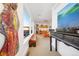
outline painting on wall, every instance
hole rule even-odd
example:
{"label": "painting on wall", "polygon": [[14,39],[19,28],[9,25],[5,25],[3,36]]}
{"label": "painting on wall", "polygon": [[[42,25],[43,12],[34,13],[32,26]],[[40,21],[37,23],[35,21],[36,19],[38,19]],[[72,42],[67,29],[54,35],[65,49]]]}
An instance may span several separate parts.
{"label": "painting on wall", "polygon": [[[58,27],[55,33],[54,34],[56,36],[55,38],[58,37],[57,39],[65,44],[65,45],[70,46],[76,49],[79,50],[79,3],[70,3],[66,6],[58,13]],[[58,38],[59,38],[59,39]]]}
{"label": "painting on wall", "polygon": [[61,28],[76,27],[79,27],[79,4],[77,3],[71,3],[69,4],[58,13],[58,27]]}
{"label": "painting on wall", "polygon": [[77,31],[75,30],[79,30],[79,3],[71,3],[69,4],[61,10],[58,14],[58,29],[63,29],[67,31],[68,30],[76,33]]}
{"label": "painting on wall", "polygon": [[[3,3],[3,6],[4,8],[1,14],[0,15],[0,42],[1,40],[0,45],[1,43],[0,48],[0,56],[12,56],[16,55],[17,51],[18,53],[19,45],[18,33],[19,25],[19,21],[17,15],[17,7],[18,7],[16,3]],[[1,37],[1,35],[2,35],[2,36]]]}

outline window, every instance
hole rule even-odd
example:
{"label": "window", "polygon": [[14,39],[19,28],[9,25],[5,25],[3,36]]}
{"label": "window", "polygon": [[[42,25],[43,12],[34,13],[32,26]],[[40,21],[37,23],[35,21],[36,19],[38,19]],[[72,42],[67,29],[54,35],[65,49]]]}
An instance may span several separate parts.
{"label": "window", "polygon": [[29,14],[28,14],[26,9],[24,7],[23,12],[23,23],[24,33],[24,37],[27,37],[30,33],[30,19]]}

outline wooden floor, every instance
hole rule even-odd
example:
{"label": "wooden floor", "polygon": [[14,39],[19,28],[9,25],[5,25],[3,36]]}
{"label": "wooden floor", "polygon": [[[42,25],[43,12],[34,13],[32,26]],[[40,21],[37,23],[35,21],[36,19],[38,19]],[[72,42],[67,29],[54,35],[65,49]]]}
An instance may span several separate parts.
{"label": "wooden floor", "polygon": [[40,35],[37,35],[37,41],[36,45],[38,46],[34,47],[30,47],[29,49],[28,56],[59,56],[61,55],[57,52],[53,50],[54,51],[50,51],[50,44],[49,37],[46,37],[46,38]]}

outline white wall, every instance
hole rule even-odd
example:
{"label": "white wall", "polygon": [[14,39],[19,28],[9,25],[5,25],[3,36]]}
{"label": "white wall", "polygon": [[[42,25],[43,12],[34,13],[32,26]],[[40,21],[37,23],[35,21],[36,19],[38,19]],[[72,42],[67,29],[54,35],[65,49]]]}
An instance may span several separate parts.
{"label": "white wall", "polygon": [[[63,56],[79,56],[79,50],[76,50],[75,48],[68,46],[63,43],[59,41],[58,42],[58,46],[57,44],[58,48],[58,52]],[[63,7],[67,5],[68,4],[58,4],[55,6],[56,7],[52,9],[52,29],[56,29],[57,27],[57,12],[59,12]],[[55,49],[55,38],[52,38],[52,45]]]}
{"label": "white wall", "polygon": [[[23,16],[22,18],[23,14],[23,4],[19,3],[21,4],[18,4],[18,8],[17,11],[20,24],[19,31],[19,50],[17,54],[15,55],[18,56],[25,56],[27,54],[29,46],[28,41],[29,43],[29,40],[33,33],[30,32],[30,35],[28,37],[24,38],[23,34],[24,36],[23,29]],[[29,28],[31,29],[31,27]],[[31,31],[32,30],[30,30],[30,31]]]}
{"label": "white wall", "polygon": [[35,25],[33,19],[31,17],[31,28],[32,26],[31,30],[32,28],[32,33],[35,33]]}
{"label": "white wall", "polygon": [[24,39],[23,34],[23,24],[22,20],[23,20],[22,16],[23,12],[22,13],[23,9],[23,5],[22,7],[23,4],[18,4],[18,7],[17,12],[20,24],[19,23],[19,27],[20,25],[18,34],[19,38],[19,50],[17,54],[15,55],[20,55],[22,52],[21,53],[22,49],[22,48],[24,40],[22,39]]}

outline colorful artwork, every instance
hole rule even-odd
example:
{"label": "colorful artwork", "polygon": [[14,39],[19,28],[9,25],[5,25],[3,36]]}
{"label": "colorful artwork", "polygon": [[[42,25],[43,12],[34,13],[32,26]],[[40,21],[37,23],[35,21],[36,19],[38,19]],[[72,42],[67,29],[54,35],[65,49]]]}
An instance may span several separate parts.
{"label": "colorful artwork", "polygon": [[16,8],[17,10],[17,4],[9,3],[4,3],[3,6],[4,4],[4,9],[0,16],[0,33],[2,33],[5,37],[5,41],[3,46],[0,51],[0,55],[3,56],[12,56],[16,55],[16,54],[18,50],[19,45],[18,36],[18,31],[19,25],[17,17]]}
{"label": "colorful artwork", "polygon": [[58,14],[58,28],[68,28],[75,27],[79,27],[79,4],[77,3],[71,3],[69,4],[61,10]]}

